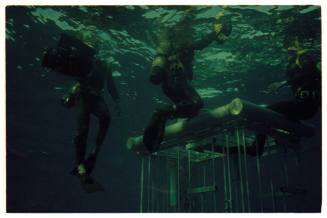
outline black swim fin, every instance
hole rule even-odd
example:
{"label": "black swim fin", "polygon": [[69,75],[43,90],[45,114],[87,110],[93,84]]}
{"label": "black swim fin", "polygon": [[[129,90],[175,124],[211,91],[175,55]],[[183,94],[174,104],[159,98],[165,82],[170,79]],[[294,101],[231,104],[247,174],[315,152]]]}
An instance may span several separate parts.
{"label": "black swim fin", "polygon": [[79,176],[81,184],[82,187],[84,191],[88,193],[103,192],[105,191],[104,187],[95,179],[93,177],[86,175],[84,176]]}
{"label": "black swim fin", "polygon": [[93,171],[89,171],[89,172],[82,175],[78,173],[77,167],[75,167],[70,173],[73,175],[78,177],[80,181],[82,187],[85,192],[90,193],[99,192],[103,192],[104,190],[104,188],[97,180],[90,176],[90,173]]}

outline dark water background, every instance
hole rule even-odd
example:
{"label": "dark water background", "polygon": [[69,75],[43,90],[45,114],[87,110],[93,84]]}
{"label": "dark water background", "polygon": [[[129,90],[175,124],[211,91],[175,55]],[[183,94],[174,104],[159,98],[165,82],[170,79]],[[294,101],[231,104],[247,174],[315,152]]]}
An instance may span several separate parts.
{"label": "dark water background", "polygon": [[[154,109],[170,102],[161,92],[160,88],[149,83],[148,78],[150,63],[155,51],[158,27],[175,23],[185,11],[184,7],[109,6],[105,7],[6,7],[6,36],[7,146],[7,211],[12,212],[139,212],[139,196],[140,158],[125,148],[127,137],[141,134]],[[233,15],[233,32],[229,40],[222,45],[213,44],[196,55],[194,63],[195,78],[193,84],[204,97],[206,109],[225,104],[237,96],[259,104],[269,104],[292,97],[290,90],[284,89],[276,95],[266,94],[262,92],[271,82],[283,79],[283,71],[287,62],[285,46],[296,36],[305,42],[305,47],[311,49],[311,53],[315,60],[320,63],[321,30],[320,25],[320,6],[256,6],[210,7],[202,6],[196,8],[197,13],[195,28],[198,35],[211,29],[210,21],[216,13],[222,10]],[[118,117],[112,113],[112,122],[94,173],[104,185],[106,191],[102,193],[88,194],[83,191],[77,179],[69,174],[74,162],[74,148],[72,140],[76,126],[76,116],[73,110],[67,110],[60,105],[60,96],[66,92],[55,87],[68,87],[74,83],[72,79],[42,68],[40,65],[45,48],[56,44],[61,32],[66,30],[78,31],[87,40],[97,45],[103,50],[101,54],[103,59],[110,60],[121,97],[122,116]],[[308,122],[315,125],[318,131],[314,138],[306,142],[312,149],[299,155],[300,164],[297,173],[290,172],[291,184],[306,189],[308,193],[304,201],[299,201],[290,206],[290,211],[308,212],[320,210],[321,200],[321,113]],[[88,145],[94,144],[94,135],[97,123],[93,119]],[[112,100],[106,95],[111,111]],[[273,163],[268,169],[275,172]]]}

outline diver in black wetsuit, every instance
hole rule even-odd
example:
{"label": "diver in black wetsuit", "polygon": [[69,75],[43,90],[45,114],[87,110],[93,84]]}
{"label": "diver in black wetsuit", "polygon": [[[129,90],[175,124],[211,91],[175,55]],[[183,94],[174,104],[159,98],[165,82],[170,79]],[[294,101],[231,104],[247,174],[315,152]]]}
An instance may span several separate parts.
{"label": "diver in black wetsuit", "polygon": [[[105,86],[115,102],[115,111],[119,113],[118,101],[119,97],[112,75],[112,71],[106,62],[99,59],[96,55],[96,49],[82,40],[74,33],[62,33],[57,46],[53,48],[48,48],[44,54],[42,65],[57,72],[65,75],[74,77],[76,81],[75,85],[62,97],[62,104],[68,108],[76,108],[78,117],[78,126],[76,135],[74,139],[74,143],[76,148],[76,167],[70,172],[74,175],[77,175],[81,180],[81,184],[85,191],[89,192],[103,191],[101,184],[91,177],[99,152],[104,140],[110,124],[110,114],[104,99],[104,93]],[[86,146],[89,129],[90,115],[96,116],[99,121],[99,127],[94,148],[88,158],[85,158],[86,152]]]}
{"label": "diver in black wetsuit", "polygon": [[[98,154],[105,138],[111,119],[109,110],[104,99],[104,89],[106,85],[108,92],[116,103],[115,108],[119,114],[118,102],[119,98],[118,93],[112,76],[112,72],[109,66],[104,62],[94,58],[93,63],[93,68],[89,76],[78,79],[75,85],[72,87],[71,92],[62,99],[64,105],[70,106],[73,101],[78,114],[78,123],[77,132],[74,141],[76,149],[76,169],[71,173],[80,175],[89,174],[92,172]],[[90,117],[91,114],[97,117],[99,121],[99,127],[96,139],[96,143],[95,147],[88,158],[85,159],[87,136],[88,137]]]}
{"label": "diver in black wetsuit", "polygon": [[[318,70],[315,62],[305,49],[301,48],[299,41],[296,39],[293,46],[288,48],[288,60],[289,62],[285,74],[287,80],[272,83],[268,88],[268,92],[274,92],[284,86],[290,86],[294,94],[294,99],[283,101],[267,106],[270,109],[284,115],[289,119],[293,121],[307,120],[313,117],[321,106],[321,72]],[[246,150],[247,154],[253,156],[263,154],[267,136],[263,134],[258,134],[255,141]],[[230,153],[237,153],[237,148],[230,148]]]}
{"label": "diver in black wetsuit", "polygon": [[213,31],[197,41],[192,41],[192,24],[188,23],[192,15],[189,9],[184,18],[176,25],[172,28],[164,31],[161,37],[157,52],[152,64],[150,79],[151,82],[158,85],[160,84],[165,95],[173,101],[174,105],[162,108],[155,111],[149,124],[144,131],[143,141],[149,152],[152,153],[158,150],[163,139],[165,124],[168,119],[179,118],[191,118],[197,115],[203,106],[203,101],[199,95],[190,83],[193,78],[192,63],[194,56],[195,50],[200,50],[206,47],[214,41],[222,43],[227,39],[232,30],[230,19],[222,13],[219,13],[216,18],[216,23]]}

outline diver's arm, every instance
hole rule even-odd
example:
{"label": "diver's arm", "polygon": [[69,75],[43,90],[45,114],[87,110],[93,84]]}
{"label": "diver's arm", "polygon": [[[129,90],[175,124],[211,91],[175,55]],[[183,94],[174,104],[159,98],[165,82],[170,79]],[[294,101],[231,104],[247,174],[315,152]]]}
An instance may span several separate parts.
{"label": "diver's arm", "polygon": [[214,41],[215,41],[216,37],[216,33],[213,31],[203,37],[199,40],[194,43],[193,46],[192,46],[194,50],[201,50],[207,47]]}
{"label": "diver's arm", "polygon": [[275,92],[279,89],[290,84],[289,83],[287,80],[283,80],[283,81],[274,82],[269,85],[267,89],[267,92],[270,93]]}
{"label": "diver's arm", "polygon": [[222,21],[224,14],[223,12],[220,12],[216,15],[215,20],[213,26],[213,30],[208,34],[203,37],[202,38],[202,39],[195,43],[194,48],[194,49],[199,50],[200,50],[206,47],[211,43],[214,41],[219,44],[222,44],[228,37],[231,31],[231,26],[230,19],[228,18],[226,18],[223,20]]}
{"label": "diver's arm", "polygon": [[215,23],[217,24],[214,24],[213,29],[211,32],[201,38],[201,39],[194,43],[193,48],[195,50],[201,50],[205,48],[210,45],[214,40],[215,42],[220,44],[224,42],[223,36],[225,35],[220,33],[222,33],[223,25],[219,23]]}
{"label": "diver's arm", "polygon": [[[302,84],[306,82],[307,81],[319,80],[321,75],[318,70],[317,71],[315,67],[310,73],[307,73],[303,75],[299,75],[296,77],[290,77],[285,80],[281,81],[274,82],[269,85],[267,91],[271,93],[271,92],[275,92],[279,89],[286,86],[292,86],[295,84]],[[301,73],[297,71],[297,73],[298,73],[300,74]]]}

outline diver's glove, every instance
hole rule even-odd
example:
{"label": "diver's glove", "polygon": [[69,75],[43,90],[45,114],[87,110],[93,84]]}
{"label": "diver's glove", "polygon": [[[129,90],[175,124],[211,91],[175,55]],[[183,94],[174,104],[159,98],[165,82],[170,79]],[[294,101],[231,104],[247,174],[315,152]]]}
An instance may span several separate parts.
{"label": "diver's glove", "polygon": [[223,24],[219,23],[215,23],[217,24],[214,24],[214,30],[215,38],[216,42],[221,43],[225,41],[226,39],[227,41],[228,36],[226,36],[223,32],[223,28],[224,28]]}
{"label": "diver's glove", "polygon": [[78,91],[79,93],[80,88],[80,84],[78,83],[76,83],[69,91],[69,92],[64,95],[61,99],[61,102],[64,107],[69,108],[73,107],[76,103],[76,98]]}
{"label": "diver's glove", "polygon": [[217,36],[220,34],[223,26],[221,23],[217,23],[215,24],[214,25],[214,31]]}

